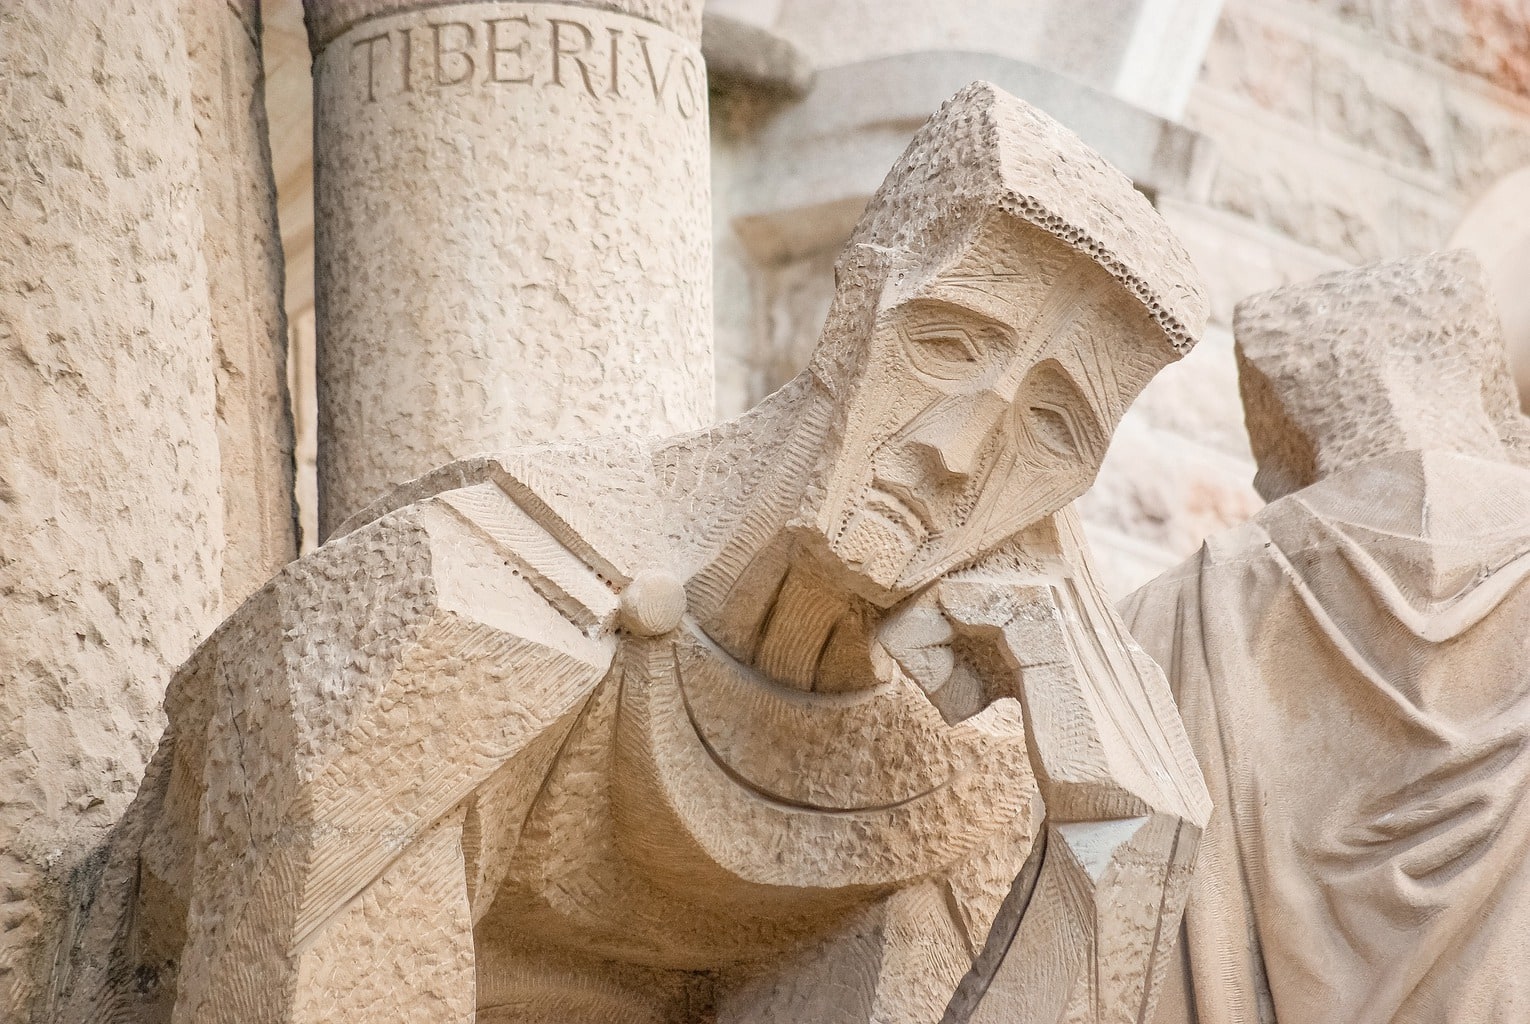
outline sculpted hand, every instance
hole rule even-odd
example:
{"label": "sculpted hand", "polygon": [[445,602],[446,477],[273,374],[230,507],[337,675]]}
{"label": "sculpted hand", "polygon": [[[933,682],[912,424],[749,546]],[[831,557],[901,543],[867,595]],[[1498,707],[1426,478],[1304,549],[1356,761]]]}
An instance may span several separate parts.
{"label": "sculpted hand", "polygon": [[954,723],[973,716],[1000,698],[1020,696],[1020,664],[1013,653],[1008,628],[1022,607],[1030,603],[1030,587],[1016,586],[1012,581],[980,577],[947,577],[910,599],[881,625],[877,640],[903,671],[917,683],[947,721]]}
{"label": "sculpted hand", "polygon": [[896,664],[932,699],[948,682],[955,665],[955,656],[951,645],[955,638],[953,626],[940,606],[938,581],[907,601],[882,623],[877,634],[877,639]]}

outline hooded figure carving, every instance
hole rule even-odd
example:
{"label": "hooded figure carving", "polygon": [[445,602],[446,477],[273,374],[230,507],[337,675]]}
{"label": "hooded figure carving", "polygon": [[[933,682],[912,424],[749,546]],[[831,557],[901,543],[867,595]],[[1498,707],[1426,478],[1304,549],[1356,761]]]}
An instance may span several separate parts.
{"label": "hooded figure carving", "polygon": [[68,981],[78,1006],[110,1007],[114,1020],[265,1024],[327,1021],[918,1022],[973,1019],[1138,1021],[1152,1005],[1207,802],[1160,674],[1130,641],[1094,579],[1069,503],[1090,483],[1121,413],[1156,371],[1188,347],[1205,314],[1188,261],[1142,196],[1059,126],[988,85],[962,91],[920,131],[871,204],[838,268],[838,293],[811,368],[745,417],[696,436],[551,444],[445,466],[365,510],[254,597],[194,657],[171,688],[168,733],[107,869],[132,879],[130,907],[100,911]]}
{"label": "hooded figure carving", "polygon": [[1272,502],[1250,523],[1210,539],[1198,556],[1136,593],[1124,606],[1128,622],[1169,676],[1216,802],[1185,923],[1182,964],[1168,984],[1158,1020],[1221,1024],[1523,1021],[1530,1010],[1530,980],[1522,967],[1530,925],[1530,816],[1524,803],[1530,768],[1530,432],[1518,411],[1501,337],[1472,257],[1455,251],[1328,275],[1245,301],[1235,323],[1243,397],[1258,468],[1256,485]]}

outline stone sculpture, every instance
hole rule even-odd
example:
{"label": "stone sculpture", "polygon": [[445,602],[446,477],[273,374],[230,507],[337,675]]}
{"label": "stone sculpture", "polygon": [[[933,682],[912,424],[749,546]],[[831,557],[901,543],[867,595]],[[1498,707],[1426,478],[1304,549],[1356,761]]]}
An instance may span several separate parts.
{"label": "stone sculpture", "polygon": [[1519,1022],[1530,1012],[1530,979],[1522,965],[1530,944],[1530,813],[1523,800],[1530,777],[1530,470],[1530,430],[1518,411],[1499,332],[1472,257],[1456,251],[1336,273],[1247,300],[1237,310],[1235,325],[1243,399],[1258,469],[1256,485],[1271,503],[1248,524],[1210,539],[1199,554],[1128,599],[1126,616],[1135,634],[1168,672],[1215,802],[1181,942],[1184,964],[1167,985],[1158,1020],[1226,1024],[1266,1022]]}
{"label": "stone sculpture", "polygon": [[746,416],[701,434],[538,446],[443,467],[353,516],[324,547],[285,569],[209,639],[171,685],[166,736],[106,869],[131,895],[125,908],[98,907],[67,982],[79,1019],[214,1024],[399,1021],[730,1022],[1141,1021],[1154,1005],[1208,803],[1161,674],[1132,642],[1095,581],[1070,502],[1090,483],[1121,413],[1157,370],[1188,348],[1206,313],[1191,267],[1145,200],[1062,127],[988,85],[960,92],[918,134],[870,205],[838,268],[838,295],[811,368]]}

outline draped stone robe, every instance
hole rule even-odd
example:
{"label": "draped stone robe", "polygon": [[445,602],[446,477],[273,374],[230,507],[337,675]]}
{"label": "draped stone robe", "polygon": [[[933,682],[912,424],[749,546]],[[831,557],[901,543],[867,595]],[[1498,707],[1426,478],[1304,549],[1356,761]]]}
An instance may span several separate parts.
{"label": "draped stone robe", "polygon": [[1363,463],[1271,504],[1248,524],[1210,540],[1198,555],[1129,598],[1124,609],[1130,628],[1168,673],[1214,801],[1175,970],[1156,1019],[1204,1024],[1416,1022],[1443,1024],[1530,1020],[1530,807],[1525,806],[1530,753],[1530,471],[1462,454],[1409,452]]}

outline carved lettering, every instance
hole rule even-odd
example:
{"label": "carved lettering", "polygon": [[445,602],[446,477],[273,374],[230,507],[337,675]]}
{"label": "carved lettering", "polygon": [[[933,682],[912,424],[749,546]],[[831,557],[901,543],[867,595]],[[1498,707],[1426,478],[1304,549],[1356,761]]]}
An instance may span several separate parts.
{"label": "carved lettering", "polygon": [[668,85],[670,74],[674,65],[675,54],[671,52],[670,59],[666,62],[662,76],[657,76],[651,52],[649,40],[646,36],[638,35],[640,47],[655,101],[661,102]]}
{"label": "carved lettering", "polygon": [[[443,87],[463,84],[471,80],[475,71],[475,63],[469,50],[474,46],[475,33],[472,25],[464,22],[446,22],[432,24],[434,47],[434,64],[435,84]],[[448,48],[446,37],[448,30],[459,29],[466,35],[466,44],[459,48]],[[447,77],[447,62],[455,58],[454,67],[461,71],[453,77]]]}
{"label": "carved lettering", "polygon": [[[698,59],[666,38],[576,17],[546,17],[531,11],[521,14],[478,19],[405,24],[351,42],[351,74],[367,103],[429,89],[472,87],[487,83],[533,86],[549,84],[583,91],[593,99],[631,99],[642,93],[645,74],[654,103],[689,121],[705,110],[705,70]],[[430,40],[416,47],[416,33],[429,30]]]}
{"label": "carved lettering", "polygon": [[367,70],[366,74],[367,94],[367,102],[375,102],[376,98],[375,48],[377,43],[387,41],[391,50],[392,45],[389,33],[385,32],[359,40],[352,44],[353,63],[356,48],[366,47],[367,53]]}
{"label": "carved lettering", "polygon": [[[528,15],[494,19],[486,22],[488,39],[488,77],[490,81],[505,84],[532,84],[534,75],[526,66],[528,52],[531,46],[531,23]],[[519,24],[525,33],[513,47],[501,46],[500,27],[508,23]],[[518,74],[506,72],[501,58],[508,55],[519,61]]]}
{"label": "carved lettering", "polygon": [[681,71],[682,87],[677,91],[676,108],[683,118],[689,119],[696,115],[701,106],[701,91],[700,84],[704,79],[694,60],[687,55],[681,58]]}
{"label": "carved lettering", "polygon": [[620,39],[622,31],[616,28],[607,28],[610,40],[610,62],[609,66],[610,80],[607,94],[614,97],[620,97]]}
{"label": "carved lettering", "polygon": [[[588,55],[593,43],[593,35],[589,28],[580,22],[564,19],[550,18],[552,57],[552,82],[556,85],[563,85],[562,68],[562,59],[568,56],[577,67],[585,88],[591,97],[596,97],[596,92],[590,80],[590,70],[583,56]],[[582,38],[582,45],[577,49],[564,49],[563,27],[571,27],[578,30]]]}

